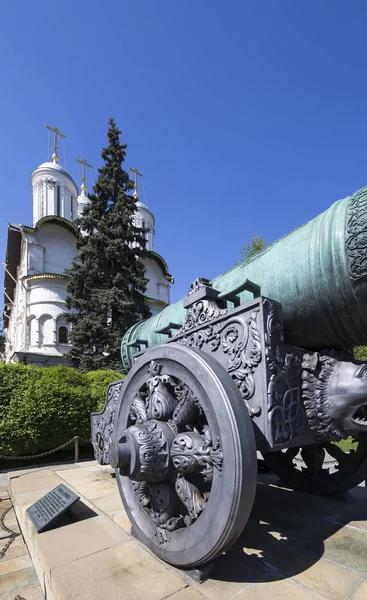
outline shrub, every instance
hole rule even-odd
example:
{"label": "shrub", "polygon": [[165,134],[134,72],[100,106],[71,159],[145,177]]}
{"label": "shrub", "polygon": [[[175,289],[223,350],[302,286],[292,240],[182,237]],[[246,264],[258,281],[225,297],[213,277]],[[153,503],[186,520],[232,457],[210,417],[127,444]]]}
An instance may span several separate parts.
{"label": "shrub", "polygon": [[360,347],[355,347],[354,350],[354,357],[358,360],[363,361],[367,361],[367,348],[366,346],[362,346]]}
{"label": "shrub", "polygon": [[94,371],[90,371],[86,373],[86,377],[89,383],[91,399],[91,411],[102,411],[104,404],[106,391],[109,384],[114,381],[121,379],[125,377],[122,373],[112,370],[98,370]]}
{"label": "shrub", "polygon": [[105,393],[108,385],[111,381],[121,378],[121,374],[113,371],[98,371],[91,373],[84,373],[70,367],[59,366],[51,367],[38,367],[20,364],[0,364],[0,453],[13,455],[34,454],[55,448],[76,435],[86,439],[90,439],[90,412],[103,406]]}

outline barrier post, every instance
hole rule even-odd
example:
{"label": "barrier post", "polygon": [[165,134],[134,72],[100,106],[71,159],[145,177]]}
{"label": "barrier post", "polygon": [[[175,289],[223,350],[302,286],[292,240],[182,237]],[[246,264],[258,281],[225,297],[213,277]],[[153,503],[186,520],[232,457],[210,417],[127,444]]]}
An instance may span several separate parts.
{"label": "barrier post", "polygon": [[74,442],[75,458],[75,462],[76,464],[79,460],[79,436],[75,436],[74,438]]}

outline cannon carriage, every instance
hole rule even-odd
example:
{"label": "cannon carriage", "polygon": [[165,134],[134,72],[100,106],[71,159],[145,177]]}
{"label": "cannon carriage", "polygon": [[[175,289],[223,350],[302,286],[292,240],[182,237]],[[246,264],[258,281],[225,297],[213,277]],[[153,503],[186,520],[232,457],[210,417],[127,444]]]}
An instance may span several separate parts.
{"label": "cannon carriage", "polygon": [[[261,452],[269,466],[289,487],[313,493],[331,494],[349,489],[367,478],[367,364],[354,360],[350,347],[367,342],[367,189],[334,204],[326,212],[272,245],[256,257],[211,281],[201,278],[194,282],[186,299],[168,307],[158,315],[136,325],[125,334],[122,343],[122,361],[129,372],[125,380],[109,385],[104,411],[91,415],[93,445],[97,461],[114,466],[121,497],[135,533],[158,557],[180,568],[196,567],[210,561],[229,548],[243,530],[254,502],[257,470],[257,452]],[[356,449],[345,453],[337,442],[353,435]]]}

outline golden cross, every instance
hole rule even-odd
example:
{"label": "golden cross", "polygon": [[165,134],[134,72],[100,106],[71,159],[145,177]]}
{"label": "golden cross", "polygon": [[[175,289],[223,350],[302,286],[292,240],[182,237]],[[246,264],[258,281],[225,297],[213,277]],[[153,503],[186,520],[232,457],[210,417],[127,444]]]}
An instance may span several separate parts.
{"label": "golden cross", "polygon": [[138,200],[139,196],[138,191],[138,181],[137,177],[139,176],[143,177],[143,174],[140,173],[137,168],[129,168],[129,170],[133,172],[135,176],[134,181],[134,193],[133,195],[136,200]]}
{"label": "golden cross", "polygon": [[77,159],[75,160],[83,165],[82,170],[82,184],[81,189],[83,194],[85,194],[86,190],[86,186],[85,183],[86,179],[85,172],[85,167],[94,168],[89,164],[88,164],[85,158],[80,159],[76,158]]}
{"label": "golden cross", "polygon": [[54,133],[54,145],[53,147],[54,153],[52,157],[53,162],[58,163],[58,158],[57,149],[58,151],[57,142],[57,136],[61,136],[60,137],[65,139],[65,135],[64,135],[55,127],[51,127],[47,125],[45,127]]}

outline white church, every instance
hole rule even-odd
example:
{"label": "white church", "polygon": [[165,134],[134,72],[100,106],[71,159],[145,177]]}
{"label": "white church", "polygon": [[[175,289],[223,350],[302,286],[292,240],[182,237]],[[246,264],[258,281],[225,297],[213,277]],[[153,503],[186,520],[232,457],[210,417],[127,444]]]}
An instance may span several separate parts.
{"label": "white church", "polygon": [[[4,301],[5,305],[3,317],[6,337],[5,362],[22,362],[42,366],[71,363],[66,355],[70,348],[70,327],[65,318],[67,277],[64,270],[69,268],[76,255],[76,240],[77,232],[74,222],[89,202],[85,185],[85,165],[89,166],[84,159],[78,161],[83,163],[83,175],[80,195],[76,184],[66,169],[59,165],[57,151],[57,135],[62,135],[54,127],[55,136],[53,160],[42,164],[30,175],[33,195],[33,226],[9,224],[8,231],[4,286]],[[132,169],[135,173],[135,188],[134,195],[137,200],[136,225],[150,230],[146,233],[147,257],[143,260],[148,281],[146,300],[153,316],[170,303],[170,287],[173,282],[165,260],[154,251],[155,219],[148,207],[138,200],[137,181],[137,169]]]}

